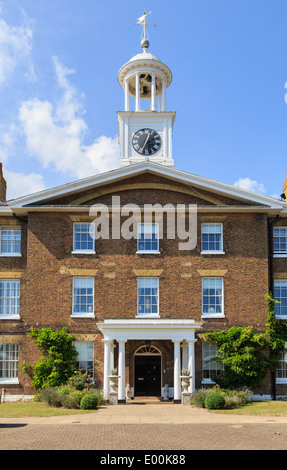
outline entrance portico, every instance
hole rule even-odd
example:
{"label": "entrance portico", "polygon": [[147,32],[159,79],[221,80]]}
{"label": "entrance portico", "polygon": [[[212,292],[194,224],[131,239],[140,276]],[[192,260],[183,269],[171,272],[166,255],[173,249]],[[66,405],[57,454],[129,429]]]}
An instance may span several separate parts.
{"label": "entrance portico", "polygon": [[189,369],[191,377],[189,390],[193,393],[195,386],[195,359],[194,352],[195,334],[201,327],[201,323],[188,319],[109,319],[97,324],[104,337],[104,393],[107,399],[109,396],[109,378],[110,372],[114,365],[114,352],[115,346],[118,346],[118,373],[119,377],[118,388],[118,398],[119,402],[124,402],[126,398],[125,361],[126,353],[125,355],[127,341],[134,341],[138,340],[144,343],[146,341],[173,341],[173,385],[173,396],[174,402],[181,402],[181,386],[180,377],[182,368]]}

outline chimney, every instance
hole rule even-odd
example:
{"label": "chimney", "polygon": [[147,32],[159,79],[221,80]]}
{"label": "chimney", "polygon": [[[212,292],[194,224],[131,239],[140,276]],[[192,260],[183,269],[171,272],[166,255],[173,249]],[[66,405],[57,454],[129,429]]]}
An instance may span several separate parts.
{"label": "chimney", "polygon": [[5,178],[4,178],[2,169],[3,167],[2,163],[0,163],[0,202],[5,202],[6,200],[6,194],[7,184]]}

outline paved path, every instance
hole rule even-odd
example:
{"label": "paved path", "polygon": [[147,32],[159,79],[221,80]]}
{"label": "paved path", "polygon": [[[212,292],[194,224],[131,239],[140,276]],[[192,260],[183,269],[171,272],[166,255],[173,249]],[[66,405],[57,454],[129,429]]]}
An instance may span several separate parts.
{"label": "paved path", "polygon": [[102,407],[94,413],[56,417],[36,418],[0,418],[0,450],[107,450],[111,451],[128,450],[161,450],[253,450],[287,450],[287,417],[255,417],[244,415],[225,415],[189,406],[176,405],[169,404],[130,404]]}

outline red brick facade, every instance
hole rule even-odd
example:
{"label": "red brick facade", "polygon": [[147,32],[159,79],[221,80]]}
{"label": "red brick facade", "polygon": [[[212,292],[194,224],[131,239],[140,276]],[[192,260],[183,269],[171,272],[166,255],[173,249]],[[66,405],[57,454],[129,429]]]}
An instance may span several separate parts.
{"label": "red brick facade", "polygon": [[[158,272],[159,284],[159,319],[193,319],[203,325],[198,333],[227,329],[234,325],[243,326],[250,325],[260,331],[264,331],[267,314],[265,297],[272,287],[273,273],[287,273],[287,259],[270,257],[269,222],[274,216],[268,207],[248,200],[241,201],[228,195],[208,191],[203,187],[194,190],[179,180],[175,181],[148,171],[145,176],[141,175],[130,176],[91,188],[83,189],[35,203],[24,209],[11,208],[15,215],[0,213],[0,227],[21,227],[21,257],[4,256],[0,257],[0,279],[20,279],[20,319],[0,319],[0,343],[19,343],[19,362],[35,363],[39,356],[27,333],[33,328],[38,329],[49,326],[56,330],[66,326],[78,341],[91,341],[94,345],[94,361],[95,381],[99,386],[103,386],[104,353],[103,336],[97,325],[107,319],[135,319],[137,312],[137,280],[139,273]],[[113,196],[121,196],[121,205],[132,203],[141,207],[145,204],[196,204],[198,209],[197,220],[197,244],[194,250],[178,250],[178,238],[172,240],[166,239],[166,230],[160,243],[160,254],[137,254],[137,240],[101,239],[96,241],[95,254],[73,254],[73,224],[77,221],[90,221],[88,210],[92,204],[99,203],[111,206]],[[76,275],[94,277],[94,318],[75,318],[72,314],[73,292],[73,279]],[[224,316],[220,318],[202,318],[202,277],[219,277],[223,279],[224,291],[223,299]],[[201,223],[223,223],[223,254],[201,254]],[[161,384],[173,387],[173,343],[167,340],[159,340],[151,342],[161,353]],[[138,348],[146,343],[142,340],[129,340],[125,347],[126,384],[134,388],[134,355]],[[36,392],[31,388],[29,378],[19,369],[17,383],[0,382],[0,387],[5,389],[5,394],[28,395]],[[195,353],[195,387],[199,389],[202,385],[202,348],[200,337],[196,334]],[[260,392],[271,395],[270,377],[266,379],[265,387]],[[278,394],[287,393],[287,383],[277,387]],[[115,354],[115,366],[117,362],[118,347],[116,343]]]}

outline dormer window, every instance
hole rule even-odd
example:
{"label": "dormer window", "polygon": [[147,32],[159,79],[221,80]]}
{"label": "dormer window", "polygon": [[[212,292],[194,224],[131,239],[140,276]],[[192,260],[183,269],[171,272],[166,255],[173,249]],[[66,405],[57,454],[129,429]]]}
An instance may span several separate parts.
{"label": "dormer window", "polygon": [[153,223],[145,223],[143,224],[138,224],[137,245],[137,253],[159,253],[159,224]]}

